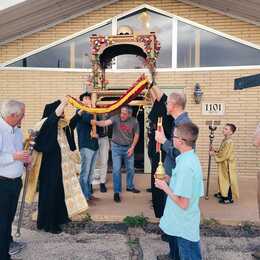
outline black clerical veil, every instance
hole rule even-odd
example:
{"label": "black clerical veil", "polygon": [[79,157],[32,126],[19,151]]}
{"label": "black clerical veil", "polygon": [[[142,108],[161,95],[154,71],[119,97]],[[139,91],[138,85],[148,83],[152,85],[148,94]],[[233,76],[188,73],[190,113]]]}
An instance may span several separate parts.
{"label": "black clerical veil", "polygon": [[[53,146],[57,146],[58,123],[58,122],[60,118],[55,114],[55,111],[60,104],[61,104],[61,100],[57,100],[49,104],[46,104],[42,117],[42,119],[47,118],[43,124],[35,141],[36,141],[35,148],[36,150],[42,152],[46,152],[49,150],[54,148]],[[76,150],[76,146],[74,138],[74,134],[71,130],[69,126],[67,126],[63,128],[65,132],[69,146],[72,151]]]}
{"label": "black clerical veil", "polygon": [[44,109],[43,115],[42,116],[42,120],[43,118],[47,118],[53,113],[54,113],[57,108],[61,103],[61,101],[59,100],[57,100],[52,103],[46,105]]}

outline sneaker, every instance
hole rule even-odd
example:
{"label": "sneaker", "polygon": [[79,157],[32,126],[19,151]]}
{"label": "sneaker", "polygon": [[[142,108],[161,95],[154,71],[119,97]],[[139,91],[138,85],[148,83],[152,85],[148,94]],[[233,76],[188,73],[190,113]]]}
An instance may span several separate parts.
{"label": "sneaker", "polygon": [[214,196],[215,197],[219,199],[222,198],[221,193],[219,192],[217,193],[215,193]]}
{"label": "sneaker", "polygon": [[9,253],[11,256],[19,253],[23,249],[26,247],[26,243],[24,242],[20,242],[14,241],[10,243],[9,252]]}
{"label": "sneaker", "polygon": [[133,188],[131,189],[127,188],[126,191],[136,193],[140,193],[140,190]]}
{"label": "sneaker", "polygon": [[104,193],[108,191],[107,190],[105,183],[100,183],[100,192]]}
{"label": "sneaker", "polygon": [[220,200],[219,198],[219,203],[222,204],[232,204],[234,201],[231,199],[221,198]]}
{"label": "sneaker", "polygon": [[169,254],[165,255],[161,255],[157,256],[157,258],[155,259],[160,260],[173,260],[175,259],[171,258]]}
{"label": "sneaker", "polygon": [[89,199],[89,200],[98,201],[100,200],[100,198],[96,197],[92,195],[91,195]]}
{"label": "sneaker", "polygon": [[161,236],[161,240],[165,242],[168,242],[168,238],[167,234],[162,234]]}
{"label": "sneaker", "polygon": [[121,202],[120,196],[119,193],[114,193],[114,201],[118,203]]}
{"label": "sneaker", "polygon": [[255,258],[253,259],[259,259],[260,260],[260,250],[258,251],[257,251],[253,253],[252,252],[252,256]]}

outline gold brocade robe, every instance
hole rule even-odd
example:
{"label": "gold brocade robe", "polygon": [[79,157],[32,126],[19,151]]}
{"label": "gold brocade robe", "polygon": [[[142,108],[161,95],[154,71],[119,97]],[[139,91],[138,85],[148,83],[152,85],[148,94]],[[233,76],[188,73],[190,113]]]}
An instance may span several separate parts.
{"label": "gold brocade robe", "polygon": [[[86,211],[88,209],[88,205],[82,192],[77,176],[76,163],[77,165],[80,161],[78,152],[71,152],[63,129],[67,125],[66,120],[60,119],[58,125],[58,133],[57,140],[61,149],[62,158],[61,165],[62,171],[65,200],[69,217],[72,217],[76,215]],[[34,150],[32,156],[33,160],[31,170],[30,168],[27,190],[25,200],[28,204],[33,203],[36,192],[39,176],[41,165],[42,157],[42,153]],[[38,123],[34,130],[40,131],[39,130],[45,120],[45,119]],[[25,150],[28,146],[28,139],[25,145]]]}
{"label": "gold brocade robe", "polygon": [[228,193],[229,187],[231,187],[232,195],[233,197],[238,199],[239,195],[238,185],[237,178],[236,162],[234,150],[234,145],[231,138],[225,138],[222,142],[219,149],[216,153],[214,157],[216,162],[218,166],[218,173],[219,191],[223,197],[227,197]]}

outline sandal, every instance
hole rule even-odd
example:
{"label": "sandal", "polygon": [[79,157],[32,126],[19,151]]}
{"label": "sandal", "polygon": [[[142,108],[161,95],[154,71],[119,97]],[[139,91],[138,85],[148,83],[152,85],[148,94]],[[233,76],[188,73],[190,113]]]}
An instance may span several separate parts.
{"label": "sandal", "polygon": [[221,198],[219,201],[220,204],[231,204],[235,201],[232,200]]}
{"label": "sandal", "polygon": [[221,199],[219,198],[222,198],[221,193],[219,192],[217,193],[216,194],[215,192],[214,197]]}

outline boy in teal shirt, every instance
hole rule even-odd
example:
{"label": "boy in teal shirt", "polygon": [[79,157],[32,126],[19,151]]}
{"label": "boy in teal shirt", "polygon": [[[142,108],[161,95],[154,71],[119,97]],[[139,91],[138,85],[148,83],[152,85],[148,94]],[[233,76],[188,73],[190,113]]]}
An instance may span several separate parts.
{"label": "boy in teal shirt", "polygon": [[200,228],[200,212],[199,205],[200,197],[204,196],[203,175],[199,159],[192,147],[194,147],[199,133],[198,127],[192,123],[186,123],[175,127],[173,135],[173,139],[174,147],[178,149],[181,153],[176,159],[176,166],[173,170],[169,186],[165,180],[159,180],[157,179],[155,183],[156,187],[161,189],[168,195],[164,213],[160,221],[160,227],[168,236],[170,251],[168,258],[162,257],[156,257],[159,259],[201,260],[199,226]]}

